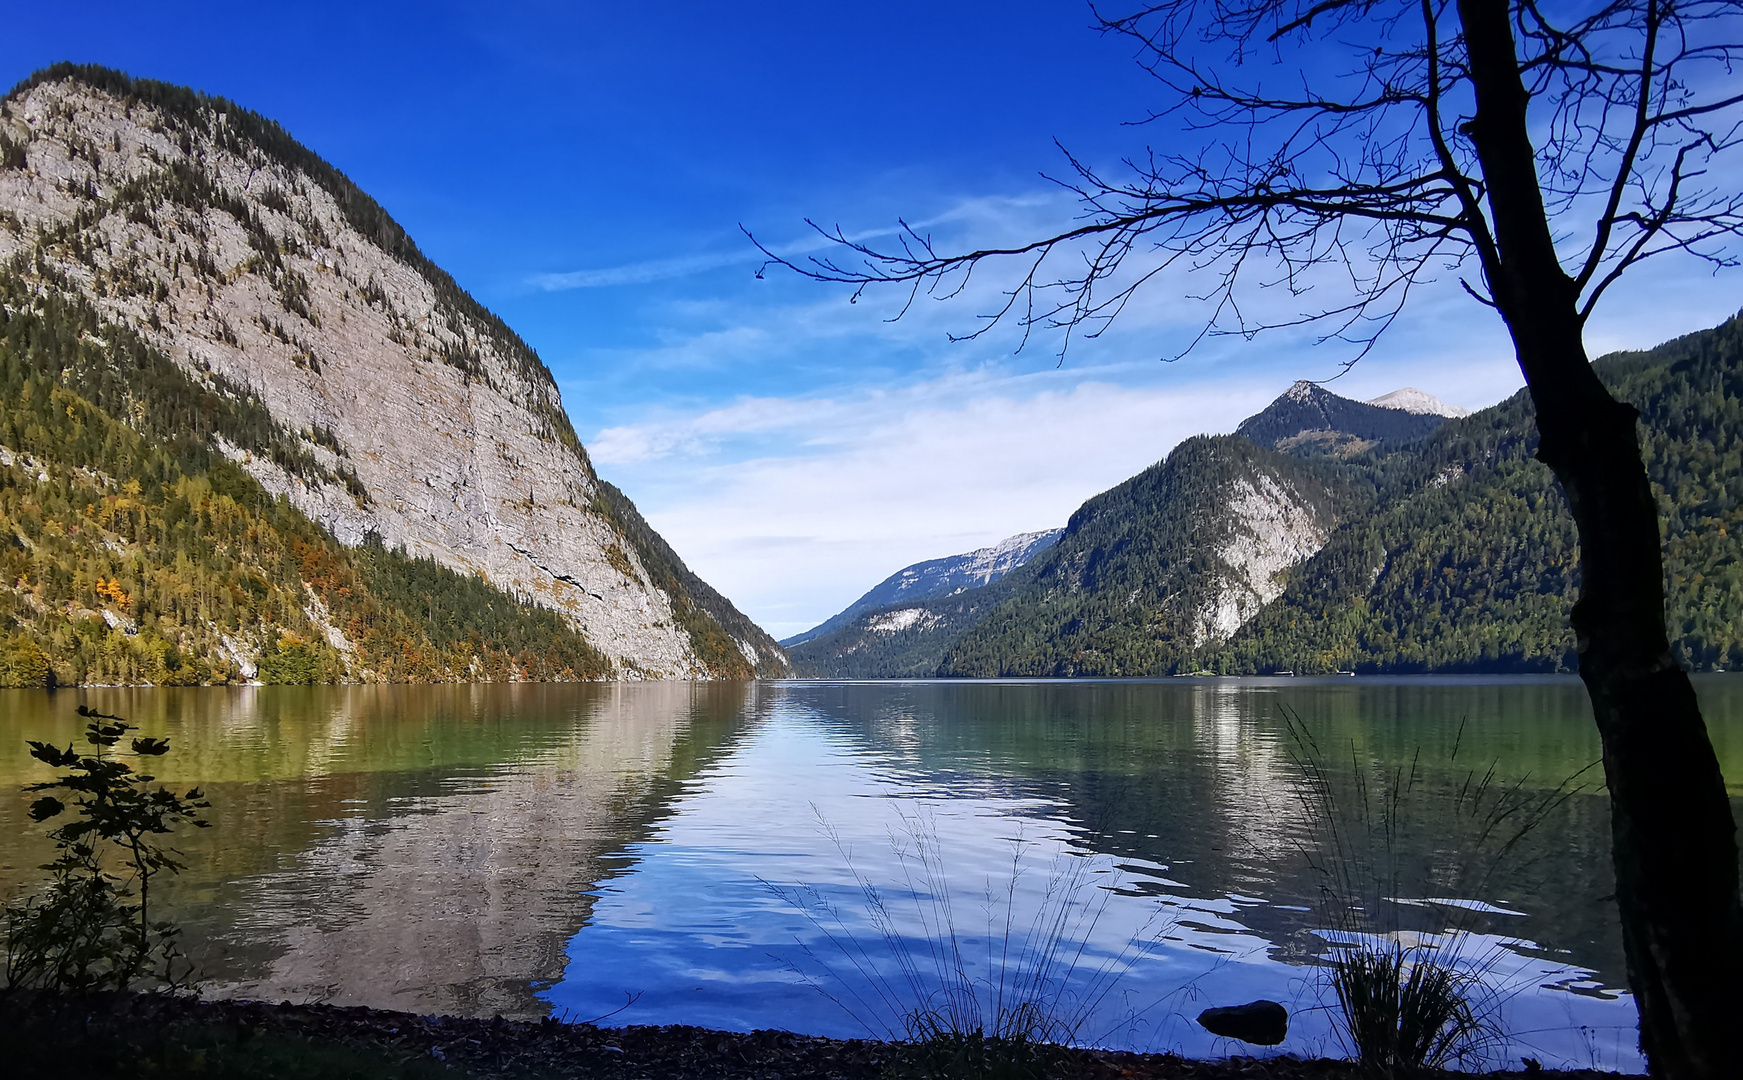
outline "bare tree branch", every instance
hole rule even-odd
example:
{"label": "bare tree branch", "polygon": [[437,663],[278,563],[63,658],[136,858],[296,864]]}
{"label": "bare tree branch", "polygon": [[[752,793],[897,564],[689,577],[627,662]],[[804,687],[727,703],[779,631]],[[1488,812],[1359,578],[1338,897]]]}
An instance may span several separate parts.
{"label": "bare tree branch", "polygon": [[[1080,221],[1024,241],[944,251],[903,224],[893,247],[812,225],[835,253],[790,257],[751,236],[768,261],[819,281],[851,285],[854,301],[871,286],[907,286],[899,317],[920,300],[959,297],[982,264],[1016,263],[1000,273],[1000,299],[955,340],[974,339],[1009,321],[1020,327],[1022,345],[1037,331],[1057,332],[1062,355],[1074,336],[1097,337],[1145,291],[1186,276],[1216,283],[1188,296],[1206,305],[1208,323],[1191,339],[1324,324],[1320,340],[1345,342],[1362,356],[1396,317],[1399,296],[1474,255],[1488,280],[1501,262],[1469,131],[1474,102],[1464,33],[1447,0],[1166,0],[1121,12],[1093,9],[1102,31],[1133,44],[1163,98],[1139,123],[1171,125],[1166,145],[1122,162],[1123,176],[1108,176],[1063,149],[1067,176],[1054,181],[1079,201]],[[1511,15],[1541,143],[1538,170],[1548,213],[1578,227],[1568,237],[1564,263],[1586,316],[1626,269],[1669,251],[1730,266],[1743,219],[1735,194],[1743,103],[1732,77],[1743,56],[1743,0],[1609,0],[1567,22],[1530,0],[1512,0]],[[1304,302],[1293,315],[1259,314],[1252,301],[1271,292]],[[1350,299],[1311,305],[1335,271]]]}

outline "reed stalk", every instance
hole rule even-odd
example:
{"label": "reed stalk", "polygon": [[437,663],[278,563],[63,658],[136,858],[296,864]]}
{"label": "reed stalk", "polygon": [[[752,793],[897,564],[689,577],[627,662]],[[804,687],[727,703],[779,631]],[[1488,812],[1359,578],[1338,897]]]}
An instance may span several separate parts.
{"label": "reed stalk", "polygon": [[801,941],[801,949],[827,982],[796,964],[792,969],[872,1035],[900,1046],[890,1074],[905,1078],[975,1077],[990,1080],[1041,1080],[1052,1047],[1076,1045],[1084,1027],[1129,971],[1162,939],[1161,908],[1116,953],[1098,953],[1090,944],[1114,894],[1097,883],[1090,859],[1062,852],[1048,865],[1032,910],[1023,901],[1030,842],[1017,836],[1005,880],[988,882],[984,894],[985,933],[971,939],[961,930],[935,819],[905,812],[890,838],[898,869],[894,882],[881,886],[859,869],[837,831],[819,815],[821,826],[840,852],[858,893],[857,921],[815,886],[763,884],[799,911],[819,933],[833,959]]}
{"label": "reed stalk", "polygon": [[[1311,729],[1293,711],[1282,710],[1302,782],[1297,791],[1310,826],[1304,845],[1309,867],[1318,878],[1319,908],[1331,947],[1324,961],[1345,1051],[1368,1071],[1387,1076],[1480,1061],[1507,1038],[1498,1021],[1504,1001],[1520,988],[1495,984],[1494,973],[1507,947],[1504,939],[1475,931],[1482,914],[1504,910],[1488,902],[1521,867],[1521,844],[1570,798],[1590,788],[1581,780],[1591,766],[1547,790],[1530,786],[1530,776],[1503,780],[1497,762],[1460,771],[1463,724],[1450,754],[1452,786],[1429,784],[1420,748],[1407,763],[1384,769],[1365,763],[1352,743],[1347,769],[1332,766]],[[1406,911],[1428,930],[1406,927]]]}

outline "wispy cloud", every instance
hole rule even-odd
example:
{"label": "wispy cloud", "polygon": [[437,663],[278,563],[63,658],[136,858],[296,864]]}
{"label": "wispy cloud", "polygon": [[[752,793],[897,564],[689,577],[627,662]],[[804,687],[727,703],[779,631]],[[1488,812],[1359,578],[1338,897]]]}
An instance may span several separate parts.
{"label": "wispy cloud", "polygon": [[[549,292],[646,284],[686,277],[729,267],[761,263],[768,258],[748,239],[742,238],[732,249],[639,261],[617,266],[530,275],[526,283],[536,289]],[[946,225],[955,233],[990,236],[1019,236],[1022,226],[1032,226],[1036,217],[1058,218],[1065,203],[1058,195],[1049,191],[1007,196],[990,196],[960,199],[938,213],[909,224],[919,234]],[[770,251],[784,258],[797,259],[837,247],[836,241],[814,229],[808,229],[792,240],[767,245]],[[898,223],[843,233],[847,239],[864,243],[895,236],[905,231]],[[837,227],[818,223],[826,231]]]}
{"label": "wispy cloud", "polygon": [[864,403],[846,404],[829,399],[779,398],[746,398],[725,406],[686,416],[652,417],[642,422],[602,429],[589,444],[594,461],[608,465],[635,465],[671,457],[701,457],[716,453],[723,444],[749,437],[780,436],[796,451],[836,442],[845,436],[838,424],[865,420]]}
{"label": "wispy cloud", "polygon": [[[600,370],[640,370],[668,391],[637,406],[616,406],[592,428],[586,443],[604,475],[625,489],[690,566],[766,628],[781,636],[815,625],[900,566],[989,544],[1013,533],[1063,524],[1084,499],[1139,472],[1189,435],[1230,430],[1298,378],[1324,378],[1336,372],[1338,357],[1284,334],[1247,344],[1221,338],[1179,365],[1155,362],[1169,335],[1189,325],[1190,314],[1161,304],[1056,367],[1051,354],[1012,359],[1009,339],[952,345],[945,334],[971,315],[959,304],[923,304],[893,324],[869,302],[854,307],[828,297],[782,305],[687,302],[667,306],[668,324],[658,344],[598,360]],[[1337,392],[1361,399],[1413,384],[1456,404],[1480,407],[1509,393],[1519,379],[1500,336],[1474,332],[1465,306],[1428,316],[1337,384]],[[718,387],[686,398],[669,387]],[[909,358],[905,370],[886,366],[893,351]]]}
{"label": "wispy cloud", "polygon": [[749,253],[729,252],[650,260],[613,267],[533,275],[527,283],[543,291],[563,291],[577,289],[646,284],[678,278],[754,261],[762,256],[753,249]]}

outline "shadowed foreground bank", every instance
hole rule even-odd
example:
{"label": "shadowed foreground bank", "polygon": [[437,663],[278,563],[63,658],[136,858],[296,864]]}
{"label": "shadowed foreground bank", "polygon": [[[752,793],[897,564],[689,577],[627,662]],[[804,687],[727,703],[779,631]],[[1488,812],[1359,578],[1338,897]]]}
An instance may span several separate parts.
{"label": "shadowed foreground bank", "polygon": [[[327,1080],[421,1080],[425,1078],[669,1078],[787,1080],[802,1077],[877,1080],[897,1062],[891,1043],[820,1038],[777,1031],[731,1033],[684,1026],[601,1028],[592,1025],[425,1016],[368,1009],[129,995],[75,998],[19,995],[0,1000],[0,1058],[14,1074],[44,1079],[150,1077]],[[1283,1058],[1198,1061],[1168,1055],[1058,1049],[1046,1069],[1047,1076],[1069,1080],[1217,1080],[1240,1077],[1261,1080],[1339,1080],[1364,1076],[1351,1062]],[[1539,1071],[1486,1074],[1596,1080],[1616,1073]]]}

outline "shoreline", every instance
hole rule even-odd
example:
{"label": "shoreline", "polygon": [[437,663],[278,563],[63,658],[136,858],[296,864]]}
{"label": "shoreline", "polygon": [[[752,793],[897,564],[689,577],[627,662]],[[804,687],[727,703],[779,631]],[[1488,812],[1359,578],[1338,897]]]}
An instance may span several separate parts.
{"label": "shoreline", "polygon": [[[794,1080],[802,1076],[836,1080],[882,1080],[898,1062],[899,1044],[804,1035],[778,1030],[729,1032],[679,1025],[610,1028],[555,1020],[527,1021],[424,1015],[351,1006],[281,1003],[137,993],[83,997],[0,993],[0,1052],[35,1076],[142,1076],[158,1072],[179,1050],[205,1067],[227,1068],[217,1058],[274,1040],[313,1060],[358,1055],[401,1075],[639,1080]],[[1278,1056],[1198,1060],[1163,1054],[1050,1047],[1047,1076],[1072,1080],[1353,1080],[1370,1075],[1352,1061]],[[1427,1073],[1423,1076],[1599,1080],[1632,1074],[1586,1070],[1527,1069],[1484,1073]],[[97,1064],[105,1053],[119,1063],[112,1068]],[[69,1071],[53,1070],[58,1059]]]}

